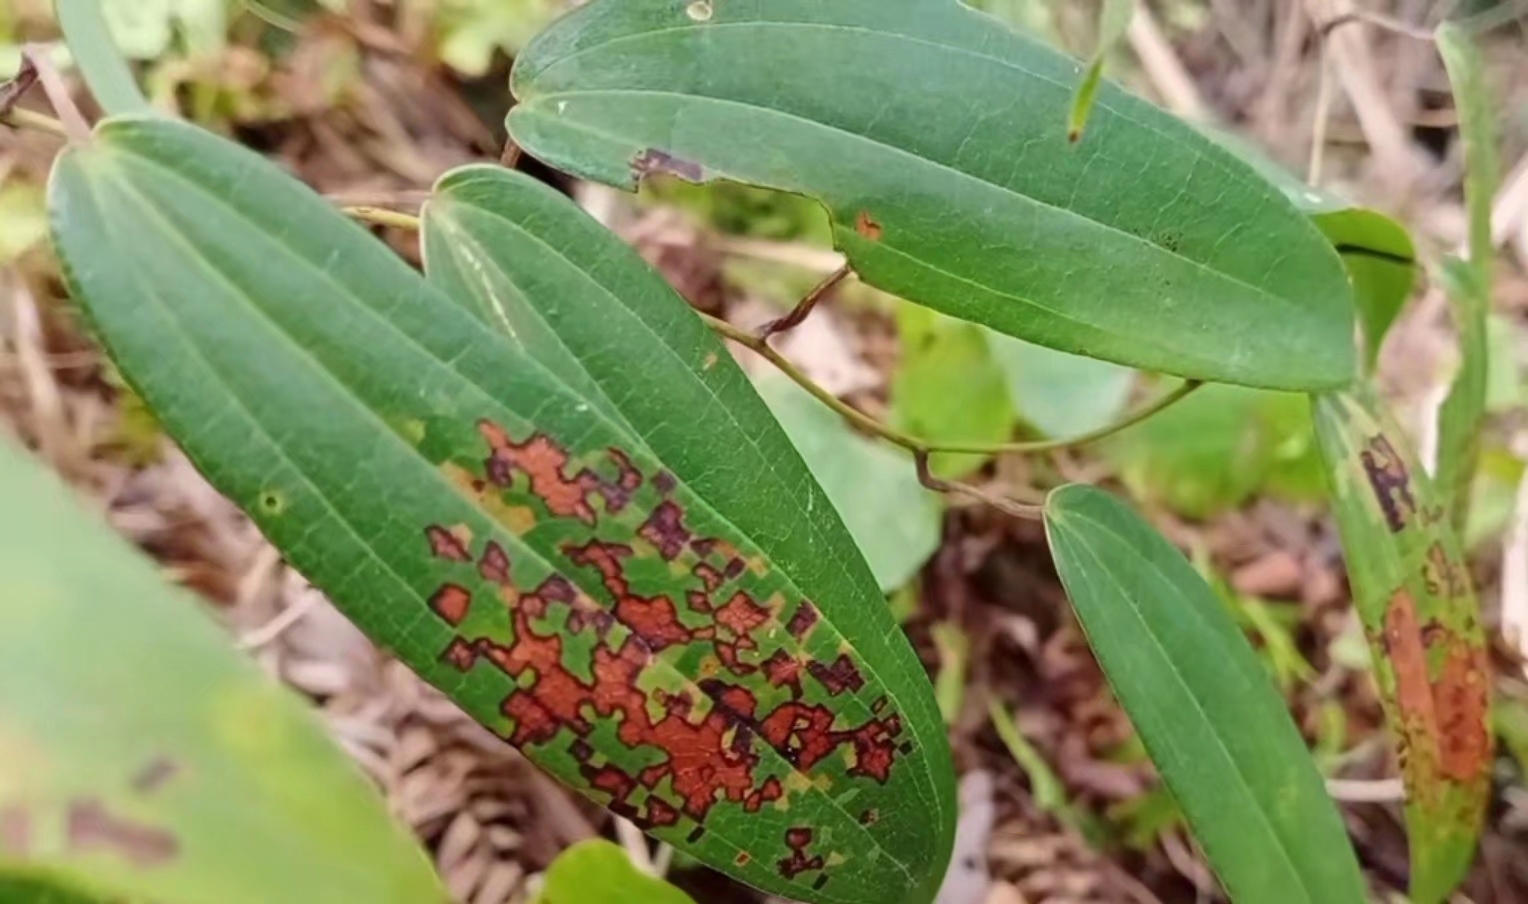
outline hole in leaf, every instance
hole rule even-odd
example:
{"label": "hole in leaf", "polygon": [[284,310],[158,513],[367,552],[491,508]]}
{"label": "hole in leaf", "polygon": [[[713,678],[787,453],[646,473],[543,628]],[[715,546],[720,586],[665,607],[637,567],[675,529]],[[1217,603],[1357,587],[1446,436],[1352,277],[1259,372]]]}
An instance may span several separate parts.
{"label": "hole in leaf", "polygon": [[698,22],[704,22],[709,21],[712,17],[714,10],[711,0],[695,0],[695,2],[690,3],[686,9],[686,13],[691,20]]}

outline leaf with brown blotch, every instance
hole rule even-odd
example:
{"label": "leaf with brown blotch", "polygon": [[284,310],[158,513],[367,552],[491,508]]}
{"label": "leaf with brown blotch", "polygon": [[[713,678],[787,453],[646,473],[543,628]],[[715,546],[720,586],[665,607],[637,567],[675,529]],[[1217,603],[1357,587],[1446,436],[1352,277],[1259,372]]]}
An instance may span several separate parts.
{"label": "leaf with brown blotch", "polygon": [[1364,623],[1388,720],[1396,737],[1407,796],[1407,818],[1412,860],[1412,899],[1420,904],[1440,901],[1451,892],[1473,860],[1488,793],[1491,761],[1489,666],[1476,595],[1442,495],[1420,466],[1407,440],[1369,391],[1320,396],[1315,401],[1317,435],[1331,484],[1356,606]]}
{"label": "leaf with brown blotch", "polygon": [[632,250],[556,192],[523,179],[493,179],[478,167],[446,180],[426,217],[447,243],[429,242],[432,285],[372,236],[257,154],[180,122],[118,118],[60,157],[50,187],[56,239],[72,289],[126,376],[210,480],[250,514],[269,539],[364,631],[542,768],[613,812],[739,880],[803,901],[928,903],[950,858],[955,810],[950,752],[924,672],[832,507],[717,338]]}

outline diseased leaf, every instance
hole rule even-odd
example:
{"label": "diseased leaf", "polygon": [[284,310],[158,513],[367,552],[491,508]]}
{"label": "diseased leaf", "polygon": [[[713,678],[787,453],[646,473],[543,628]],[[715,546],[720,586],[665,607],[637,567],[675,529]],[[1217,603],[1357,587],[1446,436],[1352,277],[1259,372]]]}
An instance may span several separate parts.
{"label": "diseased leaf", "polygon": [[536,904],[665,904],[695,904],[692,898],[672,885],[637,869],[623,848],[603,839],[595,838],[574,845],[558,855],[546,872],[544,886]]}
{"label": "diseased leaf", "polygon": [[781,373],[770,371],[757,378],[756,387],[820,483],[864,555],[883,592],[893,592],[912,580],[939,546],[943,510],[938,498],[919,482],[911,456],[901,450],[856,434],[844,421]]}
{"label": "diseased leaf", "polygon": [[1316,432],[1329,475],[1355,603],[1367,633],[1382,700],[1401,753],[1402,772],[1408,792],[1407,820],[1411,849],[1411,899],[1419,904],[1435,904],[1450,894],[1472,862],[1489,790],[1492,747],[1488,664],[1475,590],[1440,494],[1418,463],[1407,441],[1366,390],[1318,397],[1316,405]]}
{"label": "diseased leaf", "polygon": [[1062,127],[1079,73],[1077,61],[952,0],[707,0],[593,0],[546,29],[517,59],[512,86],[520,102],[509,115],[510,134],[528,152],[577,175],[628,187],[657,172],[696,181],[735,180],[817,197],[832,215],[836,242],[865,282],[921,304],[1055,349],[1194,378],[1298,390],[1344,385],[1355,373],[1351,292],[1336,254],[1312,225],[1250,166],[1171,116],[1107,84],[1100,86],[1086,142],[1073,146]]}
{"label": "diseased leaf", "polygon": [[1046,532],[1061,577],[1102,668],[1231,898],[1241,904],[1361,904],[1365,889],[1344,828],[1283,701],[1227,609],[1182,554],[1125,505],[1097,488],[1069,485],[1053,492],[1046,506]]}
{"label": "diseased leaf", "polygon": [[1135,377],[1135,371],[1107,362],[1060,352],[988,330],[986,336],[993,359],[1005,375],[1010,397],[1018,416],[1049,438],[1059,439],[1077,436],[1109,425],[1124,414]]}
{"label": "diseased leaf", "polygon": [[1495,118],[1481,54],[1469,32],[1457,23],[1446,23],[1438,28],[1436,38],[1455,96],[1465,150],[1465,191],[1469,217],[1469,264],[1450,259],[1444,262],[1443,281],[1453,305],[1455,325],[1460,337],[1460,369],[1439,414],[1436,476],[1455,531],[1462,531],[1468,520],[1471,486],[1480,452],[1481,422],[1485,412],[1489,369],[1488,318],[1491,310],[1495,247],[1492,238],[1492,207],[1500,177]]}
{"label": "diseased leaf", "polygon": [[[983,330],[973,324],[959,322],[915,305],[901,304],[897,313],[901,344],[901,360],[891,386],[891,420],[905,432],[934,444],[996,444],[1011,438],[1015,417],[1004,383],[1004,375],[994,361]],[[929,459],[933,473],[943,478],[961,478],[980,468],[991,456],[937,452]]]}
{"label": "diseased leaf", "polygon": [[294,694],[270,681],[236,651],[188,593],[167,589],[155,570],[103,524],[81,511],[62,483],[0,437],[0,652],[0,901],[65,904],[153,901],[157,904],[267,904],[274,901],[322,901],[337,904],[439,904],[445,896],[422,852],[389,816],[379,794]]}
{"label": "diseased leaf", "polygon": [[[754,388],[720,342],[691,313],[686,302],[637,253],[558,192],[524,174],[484,166],[460,168],[442,180],[423,214],[425,258],[429,279],[588,398],[631,425],[680,478],[705,495],[781,567],[801,573],[800,582],[822,597],[859,598],[868,584],[854,551],[856,542],[883,590],[900,586],[918,570],[938,541],[938,511],[905,457],[854,435],[815,401],[805,404],[779,383]],[[636,367],[627,351],[642,341],[661,343]],[[782,533],[777,525],[794,522],[808,525],[808,531]],[[824,506],[837,510],[850,530],[846,533]],[[698,441],[697,437],[733,437],[738,442]],[[885,605],[865,597],[861,605]]]}
{"label": "diseased leaf", "polygon": [[[617,298],[589,286],[550,313],[544,334],[575,339],[551,327],[589,303],[607,322],[589,359],[538,345],[532,353],[440,294],[384,246],[259,156],[179,122],[130,119],[105,122],[91,143],[64,152],[50,190],[56,237],[73,293],[89,312],[122,371],[213,483],[246,510],[276,546],[366,632],[554,776],[714,867],[760,887],[806,901],[930,901],[948,860],[953,820],[950,758],[923,671],[809,474],[777,430],[756,441],[736,425],[710,431],[727,413],[703,375],[726,354],[685,310],[643,308],[641,292]],[[517,237],[576,254],[560,213]],[[653,398],[632,399],[648,369],[691,373]],[[624,392],[613,391],[608,366],[577,368],[604,353],[633,374]],[[795,510],[803,498],[821,501],[811,516]],[[757,462],[779,448],[782,462]]]}

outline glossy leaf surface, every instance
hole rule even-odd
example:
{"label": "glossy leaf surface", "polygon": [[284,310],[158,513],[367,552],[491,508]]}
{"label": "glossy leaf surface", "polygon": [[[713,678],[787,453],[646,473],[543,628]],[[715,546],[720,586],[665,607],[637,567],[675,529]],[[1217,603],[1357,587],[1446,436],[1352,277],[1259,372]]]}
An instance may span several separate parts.
{"label": "glossy leaf surface", "polygon": [[1421,468],[1407,440],[1372,397],[1356,394],[1320,396],[1316,405],[1317,436],[1332,484],[1334,508],[1343,542],[1355,604],[1366,629],[1382,700],[1400,751],[1408,797],[1407,821],[1412,863],[1411,898],[1419,904],[1434,904],[1450,894],[1472,861],[1489,792],[1493,742],[1490,730],[1490,674],[1477,598],[1441,493]]}
{"label": "glossy leaf surface", "polygon": [[660,171],[696,182],[728,178],[820,198],[832,214],[836,242],[865,281],[905,298],[1052,348],[1174,374],[1277,388],[1308,389],[1345,384],[1354,373],[1351,294],[1339,259],[1317,230],[1251,167],[1192,128],[1106,83],[1098,91],[1085,140],[1072,146],[1064,128],[1080,64],[952,0],[705,0],[594,0],[552,25],[517,58],[512,87],[521,102],[508,117],[513,138],[530,153],[577,175],[627,187]]}
{"label": "glossy leaf surface", "polygon": [[1294,902],[1361,904],[1365,891],[1343,826],[1279,693],[1223,603],[1179,551],[1123,503],[1095,487],[1069,486],[1053,492],[1045,508],[1046,531],[1061,578],[1101,666],[1228,892],[1238,904],[1290,904]]}
{"label": "glossy leaf surface", "polygon": [[[695,381],[641,402],[607,390],[571,356],[540,360],[438,292],[371,236],[259,156],[181,123],[131,119],[105,123],[90,145],[68,150],[56,166],[51,196],[57,241],[72,285],[123,372],[213,483],[243,507],[290,560],[371,636],[552,774],[709,864],[758,886],[806,901],[928,901],[948,860],[951,820],[949,759],[922,671],[826,502],[812,519],[796,514],[756,521],[821,493],[780,434],[781,472],[750,468],[752,438],[736,428],[703,433],[722,409]],[[696,374],[720,363],[696,337],[680,352],[631,323],[603,353],[637,365],[678,358]],[[631,433],[638,409],[660,402],[669,432]],[[771,559],[760,544],[790,552],[788,534],[799,552]],[[602,295],[600,316],[626,317]]]}
{"label": "glossy leaf surface", "polygon": [[1204,132],[1249,163],[1284,193],[1293,205],[1308,216],[1341,257],[1353,285],[1354,301],[1363,335],[1366,367],[1372,368],[1387,333],[1416,286],[1418,268],[1414,243],[1405,226],[1375,210],[1359,207],[1333,193],[1308,185],[1239,134],[1200,124]]}
{"label": "glossy leaf surface", "polygon": [[6,439],[0,442],[0,654],[0,901],[153,901],[159,904],[265,904],[272,901],[320,900],[337,904],[440,904],[446,898],[421,850],[390,817],[379,794],[295,695],[273,683],[239,653],[188,593],[168,589],[155,570],[104,525],[82,511],[65,486]]}

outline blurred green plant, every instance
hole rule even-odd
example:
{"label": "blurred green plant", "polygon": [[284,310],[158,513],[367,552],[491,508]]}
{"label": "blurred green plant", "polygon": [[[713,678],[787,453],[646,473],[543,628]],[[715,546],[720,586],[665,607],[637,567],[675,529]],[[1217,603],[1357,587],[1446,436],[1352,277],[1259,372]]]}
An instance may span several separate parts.
{"label": "blurred green plant", "polygon": [[443,62],[464,75],[476,77],[485,75],[493,64],[496,53],[511,58],[560,11],[566,7],[564,0],[440,0],[432,21],[439,33],[438,52]]}
{"label": "blurred green plant", "polygon": [[1110,439],[1101,449],[1134,495],[1159,502],[1188,517],[1203,519],[1233,509],[1261,492],[1293,500],[1320,499],[1324,493],[1323,474],[1312,436],[1308,402],[1298,395],[1219,385],[1207,387],[1174,407]]}
{"label": "blurred green plant", "polygon": [[558,855],[546,871],[541,892],[536,899],[537,904],[686,904],[696,904],[691,897],[663,880],[643,872],[634,865],[630,856],[620,847],[602,839],[591,839],[573,845]]}
{"label": "blurred green plant", "polygon": [[[0,440],[0,572],[5,575],[0,600],[0,792],[0,899],[33,903],[37,889],[47,889],[59,902],[149,900],[174,904],[211,901],[244,904],[282,900],[416,904],[445,895],[421,852],[391,820],[375,790],[295,694],[270,682],[213,626],[187,593],[167,590],[155,569],[103,524],[79,510],[67,487],[4,437]],[[19,884],[30,889],[23,898],[4,897]]]}

